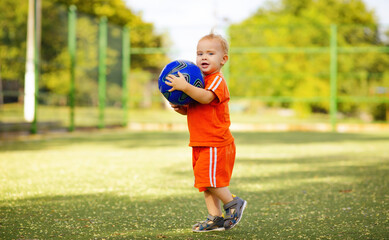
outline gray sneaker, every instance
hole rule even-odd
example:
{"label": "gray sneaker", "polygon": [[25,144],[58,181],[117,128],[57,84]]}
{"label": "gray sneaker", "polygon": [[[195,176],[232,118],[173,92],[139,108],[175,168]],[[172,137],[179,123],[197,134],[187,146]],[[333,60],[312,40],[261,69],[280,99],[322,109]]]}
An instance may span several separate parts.
{"label": "gray sneaker", "polygon": [[192,231],[195,232],[202,232],[219,231],[223,231],[225,230],[223,225],[224,223],[224,219],[225,218],[216,216],[208,215],[207,219],[205,221],[199,222],[192,226]]}
{"label": "gray sneaker", "polygon": [[245,209],[247,205],[247,201],[244,200],[238,197],[234,197],[232,201],[228,203],[223,206],[226,212],[226,214],[224,218],[224,226],[225,230],[228,230],[236,226],[242,218],[244,210]]}

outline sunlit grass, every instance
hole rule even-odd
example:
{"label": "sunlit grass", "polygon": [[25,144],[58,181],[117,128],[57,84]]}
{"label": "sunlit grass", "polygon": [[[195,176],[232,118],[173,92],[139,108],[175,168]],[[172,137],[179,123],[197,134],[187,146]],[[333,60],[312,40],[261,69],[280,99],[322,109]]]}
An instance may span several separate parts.
{"label": "sunlit grass", "polygon": [[187,147],[188,134],[183,132],[148,132],[94,131],[19,138],[12,140],[2,140],[0,147],[0,239],[190,239],[385,239],[389,233],[389,182],[387,177],[389,173],[389,134],[343,134],[302,132],[280,133],[235,133],[237,149],[237,158],[230,190],[248,201],[248,207],[240,225],[230,231],[217,233],[193,234],[190,226],[207,215],[203,198],[193,186],[193,175],[191,167],[191,149]]}

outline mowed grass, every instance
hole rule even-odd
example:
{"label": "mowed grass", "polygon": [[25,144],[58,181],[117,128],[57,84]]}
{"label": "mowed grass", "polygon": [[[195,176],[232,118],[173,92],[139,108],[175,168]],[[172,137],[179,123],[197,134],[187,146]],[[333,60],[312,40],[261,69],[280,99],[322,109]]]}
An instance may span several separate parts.
{"label": "mowed grass", "polygon": [[1,139],[0,152],[0,239],[388,239],[389,232],[389,133],[344,134],[307,132],[260,132],[234,133],[237,147],[237,157],[230,190],[248,201],[248,205],[241,223],[230,231],[211,233],[191,233],[191,226],[198,220],[203,220],[207,214],[202,194],[193,187],[193,175],[191,167],[191,150],[188,146],[188,134],[184,132],[149,132],[94,131],[46,135],[13,139]]}

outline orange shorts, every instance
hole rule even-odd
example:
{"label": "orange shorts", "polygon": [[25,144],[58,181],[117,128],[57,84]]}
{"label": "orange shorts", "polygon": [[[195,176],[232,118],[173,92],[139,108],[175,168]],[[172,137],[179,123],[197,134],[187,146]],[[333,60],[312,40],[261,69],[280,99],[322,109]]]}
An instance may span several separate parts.
{"label": "orange shorts", "polygon": [[192,161],[194,173],[195,181],[194,187],[198,188],[200,192],[207,190],[208,187],[224,187],[229,186],[229,184],[234,166],[236,150],[234,142],[230,144],[222,147],[192,147]]}

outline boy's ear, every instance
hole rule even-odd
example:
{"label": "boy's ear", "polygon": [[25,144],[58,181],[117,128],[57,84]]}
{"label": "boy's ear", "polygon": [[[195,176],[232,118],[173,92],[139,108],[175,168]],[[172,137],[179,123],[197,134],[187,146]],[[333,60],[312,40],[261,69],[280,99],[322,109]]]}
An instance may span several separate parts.
{"label": "boy's ear", "polygon": [[228,60],[228,56],[226,53],[223,57],[221,64],[222,63],[223,66]]}

